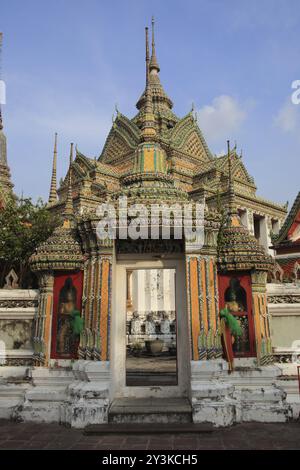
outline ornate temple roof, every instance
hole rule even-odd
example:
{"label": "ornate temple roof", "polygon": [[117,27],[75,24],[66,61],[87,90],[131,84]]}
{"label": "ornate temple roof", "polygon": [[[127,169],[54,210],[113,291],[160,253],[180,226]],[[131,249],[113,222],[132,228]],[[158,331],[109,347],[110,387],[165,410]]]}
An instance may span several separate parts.
{"label": "ornate temple roof", "polygon": [[278,234],[272,237],[273,244],[277,251],[284,247],[294,245],[300,245],[300,192],[299,192],[293,204],[287,217]]}
{"label": "ornate temple roof", "polygon": [[218,263],[221,271],[239,271],[256,269],[257,270],[268,271],[273,268],[274,262],[271,256],[267,255],[263,247],[258,242],[255,237],[251,235],[246,227],[242,223],[234,204],[234,197],[233,182],[231,164],[232,157],[228,146],[228,157],[227,157],[229,177],[229,207],[227,219],[225,225],[220,231],[218,251]]}
{"label": "ornate temple roof", "polygon": [[[84,210],[93,211],[99,202],[125,191],[132,195],[143,194],[144,199],[148,193],[152,202],[155,192],[151,193],[151,186],[157,190],[156,197],[161,198],[163,186],[170,189],[170,200],[174,191],[181,200],[185,191],[185,199],[197,199],[205,196],[209,207],[216,207],[216,200],[219,196],[226,200],[228,170],[226,156],[215,157],[211,152],[198,125],[195,113],[192,111],[182,118],[177,117],[173,111],[173,103],[163,88],[159,75],[160,69],[156,53],[154,35],[154,23],[152,20],[152,50],[150,58],[148,39],[148,28],[146,28],[146,72],[145,89],[137,103],[138,114],[131,119],[118,111],[106,140],[99,159],[90,158],[76,149],[76,157],[69,170],[72,174],[74,207],[80,213]],[[256,187],[240,156],[233,148],[232,153],[232,166],[235,185],[236,197],[240,204],[262,213],[266,213],[270,216],[282,220],[285,215],[285,210],[282,205],[263,199],[256,195]],[[144,139],[145,123],[147,123],[149,133],[155,132],[155,145],[160,147],[158,154],[163,154],[166,164],[165,175],[160,174],[156,179],[152,171],[148,178],[143,174],[143,182],[137,178],[135,168],[136,156]],[[58,201],[55,194],[56,175],[53,169],[49,203],[52,210],[60,213],[66,197],[69,176],[67,174],[57,191]],[[139,184],[143,186],[143,191],[138,188]]]}
{"label": "ornate temple roof", "polygon": [[[55,228],[52,234],[46,241],[39,245],[33,254],[30,258],[30,266],[33,271],[62,270],[72,270],[81,268],[83,261],[83,254],[77,232],[74,226],[75,225],[72,196],[72,177],[70,169],[73,162],[73,144],[71,144],[70,155],[70,160],[68,176],[68,181],[67,196],[64,205],[63,216],[63,221],[61,225]],[[55,140],[55,148],[56,146],[56,138]]]}
{"label": "ornate temple roof", "polygon": [[33,271],[62,270],[70,270],[79,269],[82,267],[83,259],[82,249],[75,230],[69,221],[65,220],[62,226],[57,227],[49,238],[37,248],[35,252],[30,259],[30,266]]}
{"label": "ornate temple roof", "polygon": [[227,221],[221,232],[218,259],[220,270],[225,271],[239,271],[256,269],[257,270],[269,271],[273,267],[274,263],[272,257],[266,254],[265,250],[258,242],[255,237],[250,234],[246,227],[244,227],[237,214],[229,214]]}

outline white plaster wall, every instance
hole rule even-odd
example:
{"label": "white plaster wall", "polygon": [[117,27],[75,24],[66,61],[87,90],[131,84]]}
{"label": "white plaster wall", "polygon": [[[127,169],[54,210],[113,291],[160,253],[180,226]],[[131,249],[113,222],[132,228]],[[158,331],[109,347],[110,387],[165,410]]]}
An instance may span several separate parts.
{"label": "white plaster wall", "polygon": [[[300,296],[300,288],[299,284],[288,283],[284,284],[271,284],[267,284],[267,293],[269,297],[276,296],[278,303],[268,303],[268,310],[271,317],[271,324],[272,344],[274,348],[291,348],[294,341],[300,340],[300,303],[296,303],[292,301],[294,296]],[[279,301],[281,298],[283,301]],[[289,302],[285,301],[289,299]]]}

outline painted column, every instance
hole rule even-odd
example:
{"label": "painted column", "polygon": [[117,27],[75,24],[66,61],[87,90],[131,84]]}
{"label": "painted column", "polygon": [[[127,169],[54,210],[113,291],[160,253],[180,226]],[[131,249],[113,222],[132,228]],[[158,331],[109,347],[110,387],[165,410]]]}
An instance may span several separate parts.
{"label": "painted column", "polygon": [[217,277],[216,260],[215,256],[198,254],[191,254],[186,257],[188,308],[190,324],[191,346],[191,359],[194,361],[218,358],[222,356],[222,351],[219,326],[219,315],[218,294]]}
{"label": "painted column", "polygon": [[34,357],[36,365],[48,366],[50,357],[51,339],[52,309],[53,311],[53,291],[54,279],[52,271],[40,271],[38,274],[40,292],[38,310],[35,319],[35,328],[33,341]]}
{"label": "painted column", "polygon": [[79,354],[82,359],[93,359],[103,361],[109,360],[109,334],[110,326],[111,304],[112,253],[97,253],[97,255],[93,254],[85,264],[84,275],[83,309],[84,327],[80,340]]}
{"label": "painted column", "polygon": [[270,330],[270,319],[268,309],[266,289],[267,273],[263,271],[255,271],[251,274],[252,284],[253,312],[255,331],[256,344],[257,358],[260,365],[268,364],[273,362],[271,337]]}

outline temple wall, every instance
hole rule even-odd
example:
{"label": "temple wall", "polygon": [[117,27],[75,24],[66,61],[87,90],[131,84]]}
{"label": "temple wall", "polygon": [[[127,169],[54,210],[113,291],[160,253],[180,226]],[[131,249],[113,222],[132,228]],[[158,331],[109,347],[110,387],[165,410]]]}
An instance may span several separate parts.
{"label": "temple wall", "polygon": [[38,299],[38,291],[34,290],[12,289],[0,289],[0,365],[5,366],[16,366],[31,365],[33,361],[33,327],[34,317],[37,311]]}
{"label": "temple wall", "polygon": [[279,283],[277,284],[267,284],[268,306],[271,317],[271,325],[272,343],[276,353],[278,356],[282,355],[282,361],[285,354],[286,358],[290,362],[290,350],[294,349],[297,347],[295,342],[298,341],[300,346],[300,284],[287,283],[285,284]]}

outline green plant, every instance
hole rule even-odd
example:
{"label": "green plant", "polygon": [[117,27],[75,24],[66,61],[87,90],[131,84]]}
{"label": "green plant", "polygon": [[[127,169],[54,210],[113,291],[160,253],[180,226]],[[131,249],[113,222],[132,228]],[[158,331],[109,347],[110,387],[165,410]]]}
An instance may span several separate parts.
{"label": "green plant", "polygon": [[231,314],[227,308],[225,308],[220,311],[220,317],[224,319],[232,335],[237,337],[242,335],[242,331],[239,323],[235,316]]}
{"label": "green plant", "polygon": [[19,278],[19,283],[20,287],[27,287],[27,279],[30,272],[28,262],[31,255],[39,244],[43,242],[50,236],[54,229],[58,224],[58,217],[52,215],[40,198],[35,204],[28,198],[19,198],[11,196],[6,201],[5,206],[0,209],[0,287],[3,286],[4,279],[11,268],[14,268]]}
{"label": "green plant", "polygon": [[82,332],[83,328],[83,324],[84,322],[82,317],[81,319],[80,312],[77,310],[73,310],[72,314],[71,312],[72,319],[72,323],[71,323],[73,334],[78,335]]}

